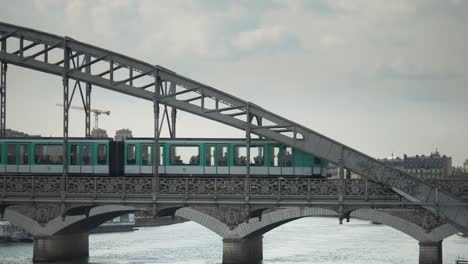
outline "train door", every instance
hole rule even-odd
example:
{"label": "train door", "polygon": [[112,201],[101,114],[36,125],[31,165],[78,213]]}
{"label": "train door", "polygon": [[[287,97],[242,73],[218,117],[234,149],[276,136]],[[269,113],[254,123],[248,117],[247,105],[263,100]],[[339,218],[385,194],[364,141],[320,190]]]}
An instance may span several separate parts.
{"label": "train door", "polygon": [[217,169],[216,173],[219,175],[228,175],[230,174],[229,163],[229,146],[226,144],[217,144]]}
{"label": "train door", "polygon": [[3,152],[4,148],[4,144],[2,143],[0,143],[0,173],[4,173],[5,171],[5,163],[4,156],[5,156]]}
{"label": "train door", "polygon": [[269,158],[268,163],[269,161],[268,170],[269,170],[268,174],[271,175],[281,175],[281,168],[282,164],[281,153],[281,145],[277,144],[272,144],[270,145],[269,154]]}
{"label": "train door", "polygon": [[84,174],[94,174],[93,165],[93,147],[92,143],[83,143],[81,146],[81,173]]}
{"label": "train door", "polygon": [[141,174],[152,174],[153,172],[153,145],[147,144],[141,144],[141,169],[140,167]]}
{"label": "train door", "polygon": [[31,172],[30,157],[30,144],[24,143],[22,143],[17,145],[17,156],[18,172],[21,173],[29,173]]}
{"label": "train door", "polygon": [[133,175],[140,174],[141,172],[139,164],[137,161],[137,144],[133,143],[127,143],[125,146],[125,174],[128,175]]}
{"label": "train door", "polygon": [[287,146],[283,146],[283,149],[281,154],[282,160],[282,167],[281,174],[284,175],[294,175],[294,161],[293,150],[292,148]]}
{"label": "train door", "polygon": [[13,173],[17,173],[18,171],[18,167],[16,159],[17,154],[17,150],[16,143],[7,143],[6,146],[7,157],[6,164],[6,172]]}
{"label": "train door", "polygon": [[214,144],[206,144],[205,147],[205,157],[204,162],[205,160],[204,169],[204,175],[216,175],[217,173],[216,162],[217,164],[217,156],[216,145]]}
{"label": "train door", "polygon": [[96,153],[95,158],[94,166],[93,170],[94,174],[98,174],[105,175],[109,174],[109,151],[108,144],[106,143],[97,143],[99,144],[95,144],[96,149],[95,149],[94,153]]}
{"label": "train door", "polygon": [[74,174],[80,174],[81,172],[81,148],[80,144],[76,143],[73,143],[69,144],[69,158],[68,156],[69,164],[69,168],[68,166],[69,173]]}
{"label": "train door", "polygon": [[165,153],[164,149],[165,149],[164,145],[160,145],[159,150],[159,160],[158,173],[162,174],[166,174],[166,169],[167,163],[165,161]]}
{"label": "train door", "polygon": [[265,145],[252,145],[250,149],[250,173],[253,175],[268,175],[268,165],[265,161],[267,156],[266,155],[268,151],[265,149]]}

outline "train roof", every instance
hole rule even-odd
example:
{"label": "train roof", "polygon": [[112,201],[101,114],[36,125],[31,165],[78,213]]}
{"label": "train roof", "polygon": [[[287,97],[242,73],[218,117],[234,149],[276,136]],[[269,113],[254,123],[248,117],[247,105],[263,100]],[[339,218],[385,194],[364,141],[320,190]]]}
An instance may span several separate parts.
{"label": "train roof", "polygon": [[[163,138],[163,137],[158,140],[170,141],[168,140],[181,141],[245,141],[245,138],[174,138],[176,139],[170,138]],[[2,137],[0,140],[25,140],[23,141],[32,140],[62,140],[62,137]],[[105,140],[112,141],[116,141],[112,138],[100,138],[88,137],[90,138],[82,137],[69,137],[68,140],[83,140],[100,141]],[[126,138],[125,141],[142,140],[154,140],[154,138],[146,137],[134,137],[132,138]],[[254,141],[275,142],[268,139],[253,138],[250,140]]]}
{"label": "train roof", "polygon": [[[244,138],[178,138],[174,139],[170,138],[159,138],[160,142],[164,142],[203,143],[207,142],[216,143],[242,143],[247,140]],[[36,141],[34,142],[47,141],[61,141],[64,139],[61,137],[7,137],[3,138],[0,138],[0,142],[29,142]],[[95,142],[114,142],[115,140],[111,138],[96,138],[74,137],[68,137],[69,142],[84,142],[88,141]],[[132,138],[127,138],[122,142],[153,142],[155,138],[145,137],[136,137]],[[266,143],[274,144],[278,144],[277,142],[267,139],[254,138],[250,140],[255,144],[256,143],[268,144]]]}

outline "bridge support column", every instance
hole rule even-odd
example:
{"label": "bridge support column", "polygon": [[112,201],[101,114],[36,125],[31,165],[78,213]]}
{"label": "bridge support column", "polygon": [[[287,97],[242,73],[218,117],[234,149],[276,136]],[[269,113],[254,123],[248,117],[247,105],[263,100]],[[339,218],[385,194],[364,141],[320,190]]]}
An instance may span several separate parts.
{"label": "bridge support column", "polygon": [[61,260],[71,260],[83,258],[83,259],[89,257],[89,235],[86,231],[86,233],[68,234],[51,236],[49,237],[39,237],[34,239],[33,252],[33,262],[49,262]]}
{"label": "bridge support column", "polygon": [[419,264],[442,264],[442,241],[434,242],[436,241],[421,241],[423,242],[419,242]]}
{"label": "bridge support column", "polygon": [[236,239],[223,239],[223,264],[240,263],[260,263],[263,258],[263,236],[259,235],[252,238]]}

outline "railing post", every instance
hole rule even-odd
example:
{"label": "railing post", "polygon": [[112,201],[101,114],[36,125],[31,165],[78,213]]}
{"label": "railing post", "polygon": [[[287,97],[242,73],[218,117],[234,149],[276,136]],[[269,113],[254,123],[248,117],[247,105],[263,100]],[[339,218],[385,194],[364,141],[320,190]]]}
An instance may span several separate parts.
{"label": "railing post", "polygon": [[31,199],[34,198],[35,194],[35,176],[31,176],[31,187],[32,185],[31,194]]}
{"label": "railing post", "polygon": [[218,186],[217,182],[217,178],[214,178],[214,192],[215,196],[214,194],[214,199],[217,200],[217,193],[218,195],[217,190],[217,184]]}
{"label": "railing post", "polygon": [[368,187],[369,182],[367,178],[365,180],[365,201],[368,201],[369,199],[369,185]]}
{"label": "railing post", "polygon": [[121,176],[122,180],[122,185],[123,183],[122,189],[123,193],[122,195],[122,199],[126,199],[126,179],[124,175],[122,178]]}
{"label": "railing post", "polygon": [[279,177],[277,178],[278,180],[278,189],[277,202],[279,202],[281,198],[281,179],[283,178]]}
{"label": "railing post", "polygon": [[189,190],[188,186],[189,188],[188,183],[188,178],[185,178],[185,200],[188,200],[188,188]]}
{"label": "railing post", "polygon": [[8,177],[4,175],[2,181],[3,179],[3,184],[2,197],[3,199],[6,195],[6,183],[7,185],[6,181],[6,177]]}
{"label": "railing post", "polygon": [[97,178],[98,177],[94,176],[94,197],[96,200],[97,196]]}

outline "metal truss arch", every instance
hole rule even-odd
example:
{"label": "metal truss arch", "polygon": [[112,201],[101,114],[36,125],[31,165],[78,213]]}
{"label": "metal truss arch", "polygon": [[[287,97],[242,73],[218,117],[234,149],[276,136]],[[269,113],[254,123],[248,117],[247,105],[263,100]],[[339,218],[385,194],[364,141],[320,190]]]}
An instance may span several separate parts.
{"label": "metal truss arch", "polygon": [[[364,176],[373,181],[391,188],[400,195],[411,202],[434,204],[429,209],[439,214],[448,221],[468,233],[468,207],[463,205],[439,207],[437,210],[433,209],[439,203],[457,203],[460,199],[447,192],[439,189],[437,185],[418,179],[396,169],[387,167],[375,159],[365,154],[318,133],[306,127],[271,112],[259,106],[204,84],[178,74],[168,69],[72,39],[0,22],[0,40],[8,49],[0,51],[0,61],[59,76],[66,76],[71,79],[150,101],[157,100],[158,104],[187,112],[237,128],[290,146],[329,161]],[[87,62],[81,65],[70,65],[64,54],[64,49],[69,51],[69,59],[77,58]],[[162,94],[162,83],[170,84],[168,93]],[[256,117],[258,124],[252,124],[252,117]]]}

